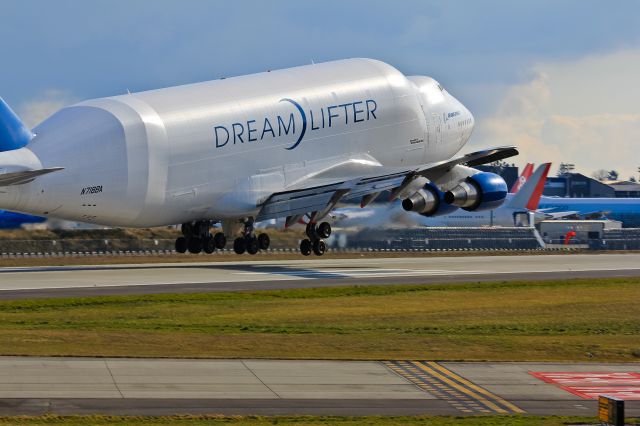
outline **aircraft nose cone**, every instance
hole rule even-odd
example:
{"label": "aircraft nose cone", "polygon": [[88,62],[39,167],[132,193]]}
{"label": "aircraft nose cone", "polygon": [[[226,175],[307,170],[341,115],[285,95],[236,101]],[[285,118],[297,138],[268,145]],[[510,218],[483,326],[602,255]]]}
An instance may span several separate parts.
{"label": "aircraft nose cone", "polygon": [[472,129],[475,125],[475,120],[473,115],[465,106],[466,113],[467,113],[469,118],[471,122],[471,127]]}

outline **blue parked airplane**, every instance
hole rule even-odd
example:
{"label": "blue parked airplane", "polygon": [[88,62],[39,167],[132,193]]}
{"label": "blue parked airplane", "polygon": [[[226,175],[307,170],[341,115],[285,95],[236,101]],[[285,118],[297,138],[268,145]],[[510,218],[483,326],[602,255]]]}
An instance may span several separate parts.
{"label": "blue parked airplane", "polygon": [[582,219],[605,218],[622,222],[622,226],[626,228],[640,228],[640,198],[569,198],[542,196],[539,205],[538,210],[554,218],[560,219],[564,218],[575,217]]}

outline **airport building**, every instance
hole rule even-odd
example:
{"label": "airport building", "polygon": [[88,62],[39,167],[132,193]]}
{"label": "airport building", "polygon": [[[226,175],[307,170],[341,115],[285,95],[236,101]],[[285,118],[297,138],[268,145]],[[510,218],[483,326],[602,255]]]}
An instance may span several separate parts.
{"label": "airport building", "polygon": [[608,187],[609,186],[613,188],[615,192],[615,197],[620,198],[640,198],[640,183],[627,181],[621,181],[619,182],[608,183]]}
{"label": "airport building", "polygon": [[619,198],[640,197],[640,184],[633,182],[622,181],[606,182],[602,182],[588,176],[578,173],[570,173],[562,176],[554,177],[548,177],[544,189],[543,195],[548,196],[579,198]]}

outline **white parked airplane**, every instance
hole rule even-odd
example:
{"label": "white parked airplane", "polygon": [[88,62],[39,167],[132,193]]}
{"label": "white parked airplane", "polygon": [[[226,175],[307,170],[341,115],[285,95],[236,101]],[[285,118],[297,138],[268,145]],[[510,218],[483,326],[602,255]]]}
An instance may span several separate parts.
{"label": "white parked airplane", "polygon": [[386,206],[375,205],[368,209],[364,210],[357,208],[338,208],[331,215],[335,226],[347,228],[352,227],[361,227],[372,228],[385,227],[389,228],[398,227],[466,227],[499,226],[507,227],[520,226],[529,226],[549,217],[545,214],[537,210],[551,163],[546,163],[539,166],[531,176],[531,168],[527,167],[514,187],[518,193],[508,193],[504,204],[492,210],[478,211],[467,211],[461,208],[443,215],[431,214],[420,214],[402,209],[407,203],[395,202]]}
{"label": "white parked airplane", "polygon": [[[506,183],[497,175],[478,171],[471,167],[517,155],[516,147],[500,147],[464,155],[453,156],[467,143],[475,122],[471,113],[431,77],[405,76],[390,65],[371,59],[351,59],[86,101],[62,109],[30,131],[2,100],[0,109],[0,208],[48,217],[114,226],[145,227],[182,223],[183,236],[176,241],[177,251],[208,252],[224,247],[227,237],[235,237],[234,251],[253,253],[270,245],[268,235],[255,236],[254,221],[285,217],[290,224],[309,213],[312,219],[300,248],[303,255],[324,253],[331,226],[322,220],[343,197],[359,198],[365,206],[382,191],[391,190],[394,198],[411,201],[413,211],[426,212],[452,205],[472,211],[495,208],[506,198]],[[220,221],[223,231],[211,236],[211,225]]]}

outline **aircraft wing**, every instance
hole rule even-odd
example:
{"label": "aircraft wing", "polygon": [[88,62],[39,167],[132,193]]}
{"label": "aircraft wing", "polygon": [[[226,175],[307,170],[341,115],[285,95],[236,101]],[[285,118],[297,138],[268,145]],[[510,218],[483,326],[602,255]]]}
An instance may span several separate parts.
{"label": "aircraft wing", "polygon": [[548,211],[549,209],[543,209],[537,211],[543,214],[548,218],[553,220],[566,219],[576,218],[583,219],[598,219],[604,217],[610,213],[610,211],[602,210],[598,211],[586,212],[581,212],[576,210],[572,211]]}
{"label": "aircraft wing", "polygon": [[398,194],[418,177],[425,177],[430,180],[435,180],[448,172],[456,165],[474,166],[489,163],[519,154],[514,146],[506,146],[480,151],[460,156],[444,161],[411,168],[402,168],[376,167],[376,172],[362,176],[337,179],[333,182],[326,182],[325,178],[322,185],[313,185],[313,179],[302,182],[298,188],[273,194],[261,205],[260,211],[256,220],[261,221],[285,216],[293,218],[292,223],[298,220],[295,218],[310,212],[315,212],[313,220],[321,219],[344,197],[352,198],[374,196],[384,191],[390,191],[394,194]]}
{"label": "aircraft wing", "polygon": [[15,172],[4,173],[0,173],[0,187],[6,186],[19,185],[31,182],[42,175],[65,169],[61,167],[54,167],[52,168],[48,168],[33,170],[27,170]]}
{"label": "aircraft wing", "polygon": [[542,209],[540,210],[536,210],[536,213],[540,213],[540,214],[544,215],[545,219],[554,220],[569,219],[567,218],[575,217],[579,214],[577,211],[552,212],[545,211],[548,209]]}

